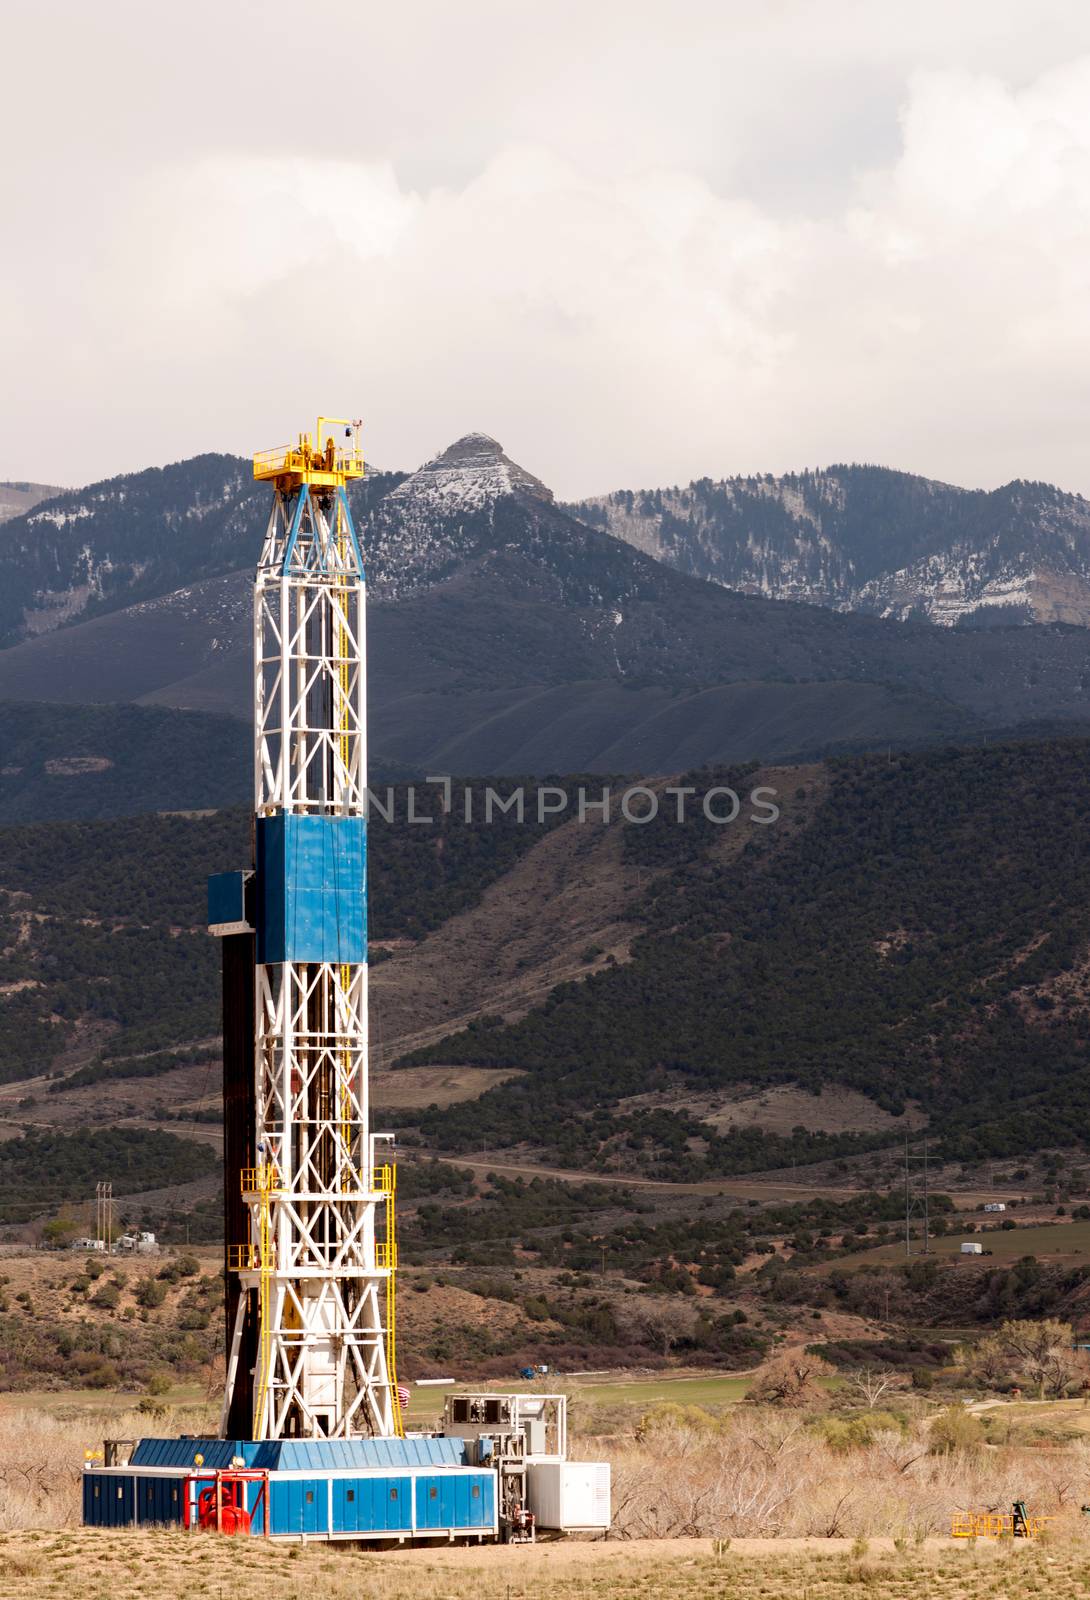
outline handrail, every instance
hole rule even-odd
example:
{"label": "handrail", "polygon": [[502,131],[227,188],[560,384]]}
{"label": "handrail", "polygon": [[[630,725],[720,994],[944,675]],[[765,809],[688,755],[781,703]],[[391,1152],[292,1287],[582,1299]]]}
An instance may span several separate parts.
{"label": "handrail", "polygon": [[242,1167],[240,1174],[240,1185],[243,1193],[255,1193],[268,1194],[277,1190],[279,1185],[279,1173],[275,1163],[264,1163],[254,1166]]}
{"label": "handrail", "polygon": [[363,477],[366,469],[363,454],[359,449],[335,450],[331,466],[328,465],[324,451],[307,443],[303,445],[286,445],[253,453],[253,469],[256,479],[285,474],[329,474]]}
{"label": "handrail", "polygon": [[[1000,1537],[1014,1537],[1014,1516],[1010,1513],[980,1512],[954,1512],[951,1518],[951,1536],[955,1538]],[[1054,1518],[1047,1515],[1030,1515],[1025,1519],[1026,1537],[1038,1537]]]}

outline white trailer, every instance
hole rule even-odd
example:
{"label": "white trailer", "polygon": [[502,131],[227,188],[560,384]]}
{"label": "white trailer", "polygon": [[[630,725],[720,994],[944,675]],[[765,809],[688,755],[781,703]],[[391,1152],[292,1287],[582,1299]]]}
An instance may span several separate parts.
{"label": "white trailer", "polygon": [[606,1463],[549,1460],[527,1462],[527,1497],[539,1528],[569,1533],[606,1531],[610,1523],[610,1465]]}

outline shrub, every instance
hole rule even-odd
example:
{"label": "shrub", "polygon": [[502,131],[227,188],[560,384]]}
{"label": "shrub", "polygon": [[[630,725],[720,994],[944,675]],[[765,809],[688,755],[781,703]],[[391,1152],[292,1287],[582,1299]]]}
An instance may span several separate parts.
{"label": "shrub", "polygon": [[85,1373],[84,1380],[88,1387],[100,1389],[116,1388],[120,1382],[120,1374],[114,1362],[107,1360],[103,1360]]}
{"label": "shrub", "polygon": [[803,1351],[780,1355],[771,1362],[747,1395],[748,1400],[758,1403],[777,1404],[793,1408],[818,1403],[825,1398],[817,1380],[832,1373],[834,1369],[819,1356]]}
{"label": "shrub", "polygon": [[985,1430],[980,1419],[966,1409],[962,1402],[954,1402],[933,1420],[930,1433],[931,1454],[949,1454],[955,1451],[977,1451],[984,1442]]}

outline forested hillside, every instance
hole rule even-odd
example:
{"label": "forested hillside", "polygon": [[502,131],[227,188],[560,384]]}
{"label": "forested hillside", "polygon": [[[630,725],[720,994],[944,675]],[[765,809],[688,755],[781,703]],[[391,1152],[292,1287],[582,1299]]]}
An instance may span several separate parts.
{"label": "forested hillside", "polygon": [[132,705],[72,705],[0,701],[0,823],[9,823],[133,816],[154,810],[199,810],[243,803],[252,789],[252,751],[249,730],[243,722],[228,716]]}
{"label": "forested hillside", "polygon": [[[1080,1141],[1090,1132],[1090,850],[1082,798],[1090,747],[1075,740],[833,763],[827,794],[806,825],[793,830],[790,818],[753,832],[741,855],[726,857],[711,824],[658,822],[626,831],[626,848],[650,868],[661,868],[639,908],[643,931],[628,962],[564,986],[513,1027],[492,1017],[407,1059],[521,1068],[529,1074],[421,1123],[426,1134],[449,1148],[520,1141],[551,1146],[567,1162],[669,1164],[674,1172],[734,1172],[752,1164],[748,1130],[719,1134],[699,1113],[698,1096],[734,1083],[853,1084],[895,1112],[912,1096],[938,1121],[946,1154],[968,1156]],[[625,1106],[669,1082],[685,1084],[697,1099],[691,1113]],[[703,773],[682,780],[699,789],[730,780],[731,774]]]}
{"label": "forested hillside", "polygon": [[[930,1119],[938,1155],[964,1159],[1082,1143],[1090,1131],[1090,859],[1080,798],[1090,743],[1058,740],[845,760],[777,772],[777,820],[723,828],[704,819],[701,796],[727,784],[747,795],[759,774],[742,768],[690,773],[684,823],[665,801],[656,820],[597,832],[560,812],[539,823],[496,812],[491,823],[422,803],[431,825],[409,823],[404,789],[394,792],[394,821],[372,813],[370,856],[372,958],[387,961],[375,1006],[384,1039],[427,1028],[403,1067],[509,1069],[520,1075],[437,1111],[413,1078],[392,1124],[442,1151],[524,1148],[580,1168],[697,1177],[747,1172],[816,1159],[843,1160],[901,1139],[908,1102]],[[3,829],[0,1049],[8,1122],[60,1126],[111,1115],[86,1098],[116,1082],[119,1106],[200,1108],[214,1090],[219,1024],[218,947],[203,931],[205,876],[249,859],[249,819],[242,810],[201,817],[166,816]],[[873,1117],[839,1122],[819,1114],[736,1122],[725,1102],[789,1083],[818,1094],[840,1084],[878,1103]],[[492,1004],[451,967],[480,960],[481,918],[502,925],[518,956]],[[586,914],[584,876],[607,935],[568,935]],[[385,1104],[397,1106],[397,1072],[384,1082]],[[45,1072],[49,1083],[23,1091],[20,1084]],[[466,1030],[450,1033],[451,1017],[473,1019]],[[553,935],[528,941],[522,924]]]}
{"label": "forested hillside", "polygon": [[[250,816],[240,809],[203,816],[158,815],[82,823],[52,823],[0,829],[0,1082],[11,1082],[69,1065],[86,1072],[88,1030],[93,1029],[94,1054],[110,1057],[165,1050],[219,1033],[219,948],[205,930],[205,884],[209,874],[250,863]],[[532,789],[524,823],[497,810],[492,823],[466,822],[463,807],[443,814],[438,789],[432,794],[429,824],[411,823],[403,784],[376,793],[392,820],[375,807],[369,829],[370,936],[374,940],[417,937],[467,906],[560,818],[549,816],[539,823]],[[511,782],[496,780],[496,793],[510,794]]]}

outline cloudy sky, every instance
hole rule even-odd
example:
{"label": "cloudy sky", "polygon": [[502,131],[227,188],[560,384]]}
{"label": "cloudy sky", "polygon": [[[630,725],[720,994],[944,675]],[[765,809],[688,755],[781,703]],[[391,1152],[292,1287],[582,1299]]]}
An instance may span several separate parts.
{"label": "cloudy sky", "polygon": [[464,431],[486,430],[563,495],[851,460],[872,460],[976,486],[1035,476],[1090,493],[1090,5],[1076,0],[410,0],[390,8],[360,0],[185,0],[5,0],[0,286],[1,476],[75,483],[216,448],[242,452],[283,442],[319,410],[363,415],[371,460],[412,467]]}

